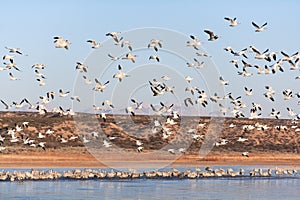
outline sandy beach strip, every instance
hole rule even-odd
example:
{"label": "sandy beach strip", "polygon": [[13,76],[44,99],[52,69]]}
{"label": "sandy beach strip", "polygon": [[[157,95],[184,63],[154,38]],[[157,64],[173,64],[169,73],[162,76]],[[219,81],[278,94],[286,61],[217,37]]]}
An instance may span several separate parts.
{"label": "sandy beach strip", "polygon": [[198,155],[184,155],[180,157],[175,161],[164,157],[158,158],[157,157],[153,158],[149,157],[144,160],[137,160],[130,156],[126,158],[122,155],[115,154],[113,155],[107,155],[109,158],[102,157],[110,162],[101,162],[90,154],[74,153],[52,152],[34,152],[30,153],[6,154],[0,154],[0,167],[3,168],[105,168],[110,167],[109,164],[127,167],[131,165],[150,166],[153,164],[160,165],[162,166],[166,165],[170,167],[175,166],[229,166],[260,165],[280,166],[284,165],[289,166],[300,166],[300,154],[278,153],[279,154],[266,153],[261,153],[253,154],[248,158],[229,153],[228,154],[214,153],[210,153],[205,157],[200,159]]}

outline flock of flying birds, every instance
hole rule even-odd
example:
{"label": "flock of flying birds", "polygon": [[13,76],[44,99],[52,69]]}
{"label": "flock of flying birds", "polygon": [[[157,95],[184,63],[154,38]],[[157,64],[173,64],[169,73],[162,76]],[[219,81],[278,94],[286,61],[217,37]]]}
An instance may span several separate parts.
{"label": "flock of flying birds", "polygon": [[[236,50],[229,46],[223,49],[235,58],[229,61],[239,70],[237,75],[246,77],[253,76],[249,69],[257,69],[257,74],[261,75],[281,73],[285,71],[283,66],[286,62],[290,67],[290,70],[298,70],[300,66],[298,65],[300,56],[298,52],[291,55],[284,52],[272,52],[268,49],[262,51],[252,45],[241,50]],[[187,96],[183,102],[186,107],[191,107],[197,104],[205,108],[210,103],[218,103],[221,112],[225,117],[230,110],[233,117],[247,117],[242,109],[250,107],[242,100],[241,96],[235,97],[230,93],[224,96],[220,96],[216,93],[211,95],[207,93],[199,87],[193,85],[194,78],[190,76],[185,77],[187,86],[185,90]],[[63,109],[61,106],[55,107],[51,110],[46,106],[57,97],[56,91],[48,91],[43,95],[39,95],[39,102],[33,103],[26,98],[24,98],[19,102],[14,101],[10,103],[0,100],[5,109],[20,109],[26,105],[28,109],[37,111],[42,115],[48,112],[58,113],[63,116],[68,115],[73,115],[76,113],[71,109]],[[131,44],[131,42],[120,36],[122,32],[110,32],[105,35],[112,38],[115,44],[121,48],[128,48],[128,53],[121,57],[108,54],[108,59],[117,63],[118,60],[127,60],[135,64],[138,55],[133,54],[134,48]],[[0,68],[0,73],[7,71],[11,81],[18,81],[21,79],[13,75],[15,71],[21,71],[15,63],[15,59],[17,56],[26,56],[20,48],[11,48],[5,47],[9,52],[3,56],[4,66]],[[197,57],[191,62],[186,63],[186,67],[201,70],[205,65],[204,61],[199,61],[201,57],[211,57],[208,54],[199,50],[202,43],[195,35],[190,35],[191,40],[187,41],[185,45],[194,49]],[[149,81],[149,89],[155,97],[161,96],[167,93],[175,94],[176,88],[168,85],[168,81],[172,78],[167,75],[163,75],[160,82],[157,78]],[[76,62],[75,69],[81,72],[84,83],[88,85],[94,84],[92,89],[96,92],[103,93],[109,85],[111,80],[104,82],[96,78],[92,80],[88,77],[87,73],[89,69],[84,63]],[[156,105],[150,104],[150,109],[157,115],[171,114],[174,119],[178,119],[180,114],[175,108],[174,103],[160,102],[160,105]],[[149,59],[160,63],[159,49],[163,48],[163,40],[152,38],[146,47],[153,49],[155,54],[149,55]],[[42,87],[46,84],[45,80],[46,76],[43,72],[47,64],[40,63],[36,63],[31,67],[34,71],[39,86]],[[138,110],[144,109],[144,103],[132,97],[131,101],[132,105],[124,108],[124,112],[134,116]],[[114,109],[114,103],[110,100],[104,100],[100,106],[95,105],[91,105],[95,111],[100,111],[101,118],[105,120],[107,108]],[[124,79],[133,78],[122,69],[124,68],[118,63],[116,73],[112,75],[112,78],[118,80],[121,85]],[[253,119],[261,117],[262,106],[258,103],[252,102],[249,118]],[[72,43],[62,37],[54,37],[55,48],[60,48],[68,50]],[[263,96],[272,102],[275,101],[274,96],[276,92],[270,85],[266,85]],[[58,88],[58,94],[60,98],[70,98],[70,100],[80,102],[80,96],[71,96],[70,91],[64,91]],[[289,100],[296,97],[300,99],[300,92],[296,93],[290,89],[286,89],[282,92],[284,100]],[[254,59],[263,60],[267,63],[263,66],[246,62],[250,54],[254,55]],[[203,31],[208,35],[208,41],[213,42],[221,38],[212,31],[207,29]],[[252,22],[255,32],[261,33],[267,29],[267,22],[260,26]],[[224,19],[229,22],[229,27],[234,27],[240,24],[236,18],[225,17]],[[99,42],[91,39],[87,41],[94,50],[103,47]],[[287,114],[294,119],[300,119],[300,114],[295,113],[292,108],[287,107]],[[273,107],[269,115],[277,119],[281,118],[281,113]],[[230,83],[221,76],[219,76],[220,84],[226,87]],[[252,88],[244,87],[246,96],[250,96],[254,93]],[[227,98],[234,109],[228,108],[221,102]],[[141,143],[136,142],[140,150],[142,150]],[[294,79],[300,79],[299,75]],[[168,117],[168,123],[172,123]]]}

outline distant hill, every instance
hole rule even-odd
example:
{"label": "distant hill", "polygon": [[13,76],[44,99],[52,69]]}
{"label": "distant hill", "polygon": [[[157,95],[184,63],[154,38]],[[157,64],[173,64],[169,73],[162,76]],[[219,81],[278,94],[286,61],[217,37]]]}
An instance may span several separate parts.
{"label": "distant hill", "polygon": [[[213,152],[257,152],[300,153],[300,124],[298,127],[298,121],[284,119],[280,120],[272,119],[251,119],[220,118],[198,117],[183,117],[180,119],[174,119],[174,125],[165,123],[167,119],[161,116],[151,116],[139,115],[135,116],[123,115],[107,115],[107,119],[103,120],[100,116],[91,114],[78,114],[72,117],[68,116],[60,116],[54,113],[49,113],[42,115],[32,112],[0,112],[0,142],[2,149],[0,153],[44,151],[39,144],[45,142],[46,151],[55,151],[61,149],[67,149],[67,147],[76,147],[84,149],[91,146],[98,147],[102,147],[104,140],[111,144],[129,151],[137,151],[137,146],[136,141],[138,140],[142,143],[143,151],[154,151],[162,148],[169,144],[173,144],[169,147],[175,149],[176,153],[178,148],[185,148],[185,153],[197,153],[201,147],[207,143],[214,143]],[[24,126],[22,122],[28,122],[28,127]],[[157,120],[156,127],[154,121]]]}

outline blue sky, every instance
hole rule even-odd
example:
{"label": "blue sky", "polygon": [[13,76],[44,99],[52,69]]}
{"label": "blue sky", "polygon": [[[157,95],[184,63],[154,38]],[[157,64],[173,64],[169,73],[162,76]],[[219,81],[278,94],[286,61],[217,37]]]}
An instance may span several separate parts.
{"label": "blue sky", "polygon": [[[43,1],[9,1],[1,3],[2,7],[0,15],[1,20],[0,55],[8,54],[4,47],[20,47],[26,56],[20,56],[16,55],[15,62],[22,72],[13,72],[14,75],[20,77],[20,81],[9,81],[7,70],[0,72],[1,86],[1,93],[0,98],[9,103],[20,100],[25,97],[32,102],[39,101],[38,96],[43,95],[48,91],[57,91],[61,88],[72,91],[78,73],[75,69],[76,61],[83,62],[92,52],[90,45],[86,43],[86,39],[94,39],[101,42],[109,40],[104,34],[111,31],[118,31],[125,32],[133,29],[147,27],[157,27],[170,29],[186,35],[189,41],[188,35],[192,34],[197,36],[203,43],[203,48],[209,53],[224,79],[229,80],[230,85],[225,88],[226,92],[232,92],[234,96],[241,96],[249,106],[245,110],[246,114],[250,109],[250,104],[254,101],[260,103],[266,108],[263,113],[266,117],[273,106],[286,116],[286,107],[290,106],[299,114],[299,108],[295,103],[299,100],[295,98],[289,102],[283,101],[282,90],[291,88],[296,93],[300,91],[294,78],[300,74],[298,69],[295,73],[289,71],[289,65],[284,64],[285,72],[280,74],[265,76],[255,76],[247,78],[237,76],[237,71],[228,61],[235,58],[223,50],[224,47],[231,46],[238,51],[251,45],[262,51],[268,48],[272,51],[284,51],[290,54],[299,51],[300,39],[297,35],[300,29],[298,25],[300,3],[296,1],[254,1],[143,1],[103,1]],[[45,73],[47,86],[40,87],[35,80],[34,70],[30,67],[36,63],[42,63],[46,65]],[[54,48],[53,36],[61,36],[72,41],[69,51]],[[276,102],[272,103],[263,97],[264,85],[272,85],[276,92]],[[208,42],[204,29],[210,29],[222,37],[214,42]],[[251,23],[253,21],[260,25],[268,21],[268,29],[261,33],[255,33]],[[236,17],[241,24],[233,28],[222,18],[226,17]],[[67,108],[72,106],[71,101],[59,98],[54,104]],[[244,95],[243,85],[253,88],[255,95],[249,98]],[[264,63],[251,58],[250,62],[258,64]],[[177,69],[184,74],[186,65]],[[175,65],[171,59],[169,65]],[[100,95],[98,102],[102,100]],[[253,69],[249,71],[256,73]]]}

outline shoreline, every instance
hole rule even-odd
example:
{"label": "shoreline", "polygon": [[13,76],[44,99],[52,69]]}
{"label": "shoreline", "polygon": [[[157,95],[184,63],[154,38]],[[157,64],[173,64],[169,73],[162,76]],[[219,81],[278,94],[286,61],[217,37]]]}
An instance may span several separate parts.
{"label": "shoreline", "polygon": [[300,154],[294,154],[280,153],[276,154],[260,153],[253,154],[248,158],[240,156],[238,157],[232,153],[223,154],[217,153],[211,153],[204,158],[200,159],[198,155],[183,155],[174,161],[168,157],[154,158],[148,158],[144,160],[138,160],[131,157],[125,158],[121,155],[115,154],[105,158],[106,160],[102,162],[99,161],[89,153],[84,154],[80,153],[71,153],[67,154],[63,152],[48,152],[46,153],[35,152],[31,153],[5,154],[0,154],[0,168],[75,168],[105,168],[116,167],[123,168],[135,166],[143,168],[159,166],[166,167],[177,167],[216,166],[257,166],[261,165],[274,166],[287,166],[300,167]]}

